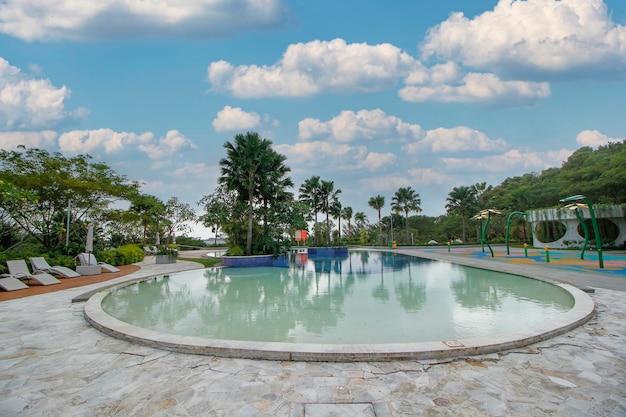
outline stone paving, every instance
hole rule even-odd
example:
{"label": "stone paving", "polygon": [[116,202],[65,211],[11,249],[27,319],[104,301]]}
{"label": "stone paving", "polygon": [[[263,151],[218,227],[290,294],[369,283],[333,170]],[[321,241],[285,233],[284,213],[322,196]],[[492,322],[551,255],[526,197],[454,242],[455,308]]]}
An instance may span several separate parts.
{"label": "stone paving", "polygon": [[[420,415],[435,416],[626,416],[626,291],[599,288],[591,295],[597,307],[597,316],[579,328],[544,342],[502,353],[440,361],[406,361],[375,363],[329,363],[261,361],[181,354],[136,345],[104,335],[88,325],[83,318],[83,302],[71,303],[72,299],[94,288],[82,287],[0,303],[0,416],[271,416],[306,417],[351,416],[404,417]],[[139,272],[115,281],[149,276],[163,270],[147,260]],[[196,268],[199,264],[179,262],[168,268],[179,269]]]}

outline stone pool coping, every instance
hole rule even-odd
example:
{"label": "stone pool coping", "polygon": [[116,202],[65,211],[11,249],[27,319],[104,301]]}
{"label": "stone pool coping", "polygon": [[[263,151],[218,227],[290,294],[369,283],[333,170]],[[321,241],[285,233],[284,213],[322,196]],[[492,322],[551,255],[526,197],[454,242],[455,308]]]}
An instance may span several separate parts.
{"label": "stone pool coping", "polygon": [[[581,290],[569,284],[557,283],[548,278],[543,278],[534,273],[524,272],[524,268],[512,268],[516,272],[506,271],[513,274],[549,282],[566,290],[574,298],[574,305],[568,312],[561,314],[549,323],[540,323],[500,335],[455,340],[411,343],[383,344],[317,344],[241,341],[185,336],[163,333],[138,327],[121,321],[105,313],[101,305],[104,298],[111,290],[154,278],[140,278],[125,282],[97,293],[90,297],[84,308],[85,319],[94,327],[104,333],[131,342],[176,352],[237,358],[291,361],[315,361],[338,362],[442,359],[492,353],[521,347],[545,340],[566,332],[585,323],[592,318],[595,312],[595,306],[591,298]],[[502,270],[502,265],[484,265],[476,266],[483,269]],[[455,263],[462,263],[455,259]]]}

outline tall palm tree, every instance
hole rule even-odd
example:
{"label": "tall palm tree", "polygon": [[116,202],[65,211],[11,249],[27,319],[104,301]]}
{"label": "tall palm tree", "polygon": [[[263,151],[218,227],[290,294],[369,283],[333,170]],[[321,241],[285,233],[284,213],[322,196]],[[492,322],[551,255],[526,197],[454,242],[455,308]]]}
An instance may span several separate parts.
{"label": "tall palm tree", "polygon": [[466,219],[469,213],[476,208],[476,192],[474,187],[462,186],[454,187],[446,199],[447,203],[445,207],[448,214],[459,214],[462,219],[462,238],[463,242],[466,242]]}
{"label": "tall palm tree", "polygon": [[409,233],[408,216],[409,212],[420,212],[421,210],[420,204],[422,203],[418,193],[410,187],[402,187],[397,190],[392,199],[391,208],[397,212],[401,211],[405,213],[405,223],[407,244],[409,241]]}
{"label": "tall palm tree", "polygon": [[314,236],[315,244],[318,245],[317,220],[318,211],[322,209],[322,202],[320,192],[321,184],[319,176],[313,176],[305,181],[299,188],[299,200],[306,204],[314,214]]}
{"label": "tall palm tree", "polygon": [[257,132],[248,132],[244,134],[239,134],[234,137],[234,143],[227,142],[223,145],[228,155],[220,160],[221,174],[219,182],[225,185],[227,189],[238,192],[238,200],[247,204],[247,214],[248,222],[246,242],[246,255],[252,255],[252,239],[255,196],[261,196],[263,192],[268,193],[270,189],[275,189],[268,184],[273,181],[277,184],[282,181],[289,182],[283,177],[289,170],[283,163],[285,159],[282,155],[278,155],[271,147],[272,143],[269,139],[261,139]]}
{"label": "tall palm tree", "polygon": [[333,218],[338,220],[338,240],[340,243],[341,239],[341,220],[343,211],[342,210],[342,205],[340,201],[336,200],[331,204],[330,208],[330,212]]}
{"label": "tall palm tree", "polygon": [[284,191],[294,185],[290,177],[285,176],[291,169],[283,164],[286,160],[286,156],[274,152],[268,158],[268,164],[266,168],[267,175],[260,178],[259,185],[259,191],[263,206],[263,222],[265,233],[267,233],[268,222],[267,218],[270,202],[283,202],[289,200],[293,197],[292,193]]}
{"label": "tall palm tree", "polygon": [[351,220],[353,215],[353,211],[352,207],[348,206],[342,209],[342,217],[347,220],[348,224],[347,234],[350,236],[352,231],[351,224]]}
{"label": "tall palm tree", "polygon": [[327,238],[327,244],[330,244],[331,239],[330,238],[330,209],[332,204],[337,200],[338,196],[341,192],[340,188],[335,190],[333,181],[327,181],[321,180],[320,195],[322,199],[322,207],[326,214],[326,227],[328,235]]}
{"label": "tall palm tree", "polygon": [[385,202],[385,198],[380,195],[376,195],[378,196],[372,197],[369,199],[368,204],[373,209],[377,210],[378,215],[378,219],[379,237],[379,239],[382,233],[381,224],[381,210],[384,206]]}

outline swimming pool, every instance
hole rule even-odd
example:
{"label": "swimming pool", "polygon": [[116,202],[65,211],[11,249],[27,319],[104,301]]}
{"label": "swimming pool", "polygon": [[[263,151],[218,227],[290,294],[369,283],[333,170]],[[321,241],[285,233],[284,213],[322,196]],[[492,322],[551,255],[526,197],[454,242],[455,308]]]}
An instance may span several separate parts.
{"label": "swimming pool", "polygon": [[328,360],[416,357],[449,355],[451,351],[479,353],[509,348],[510,344],[529,344],[581,321],[582,306],[585,319],[594,309],[587,296],[564,286],[522,277],[388,252],[352,251],[343,259],[311,259],[289,268],[222,268],[193,271],[154,278],[116,289],[101,297],[99,304],[103,314],[114,322],[112,327],[95,320],[95,326],[118,336],[141,333],[137,341],[177,350],[245,357]]}

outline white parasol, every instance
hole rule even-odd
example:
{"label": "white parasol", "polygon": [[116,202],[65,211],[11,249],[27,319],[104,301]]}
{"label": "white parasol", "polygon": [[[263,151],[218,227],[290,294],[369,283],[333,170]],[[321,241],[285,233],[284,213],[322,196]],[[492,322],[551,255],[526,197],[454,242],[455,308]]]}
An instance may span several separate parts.
{"label": "white parasol", "polygon": [[[85,250],[89,255],[93,252],[93,232],[94,234],[93,228],[93,224],[88,224],[87,234],[85,248]],[[91,256],[90,256],[89,257],[88,261],[88,265],[90,264]]]}

